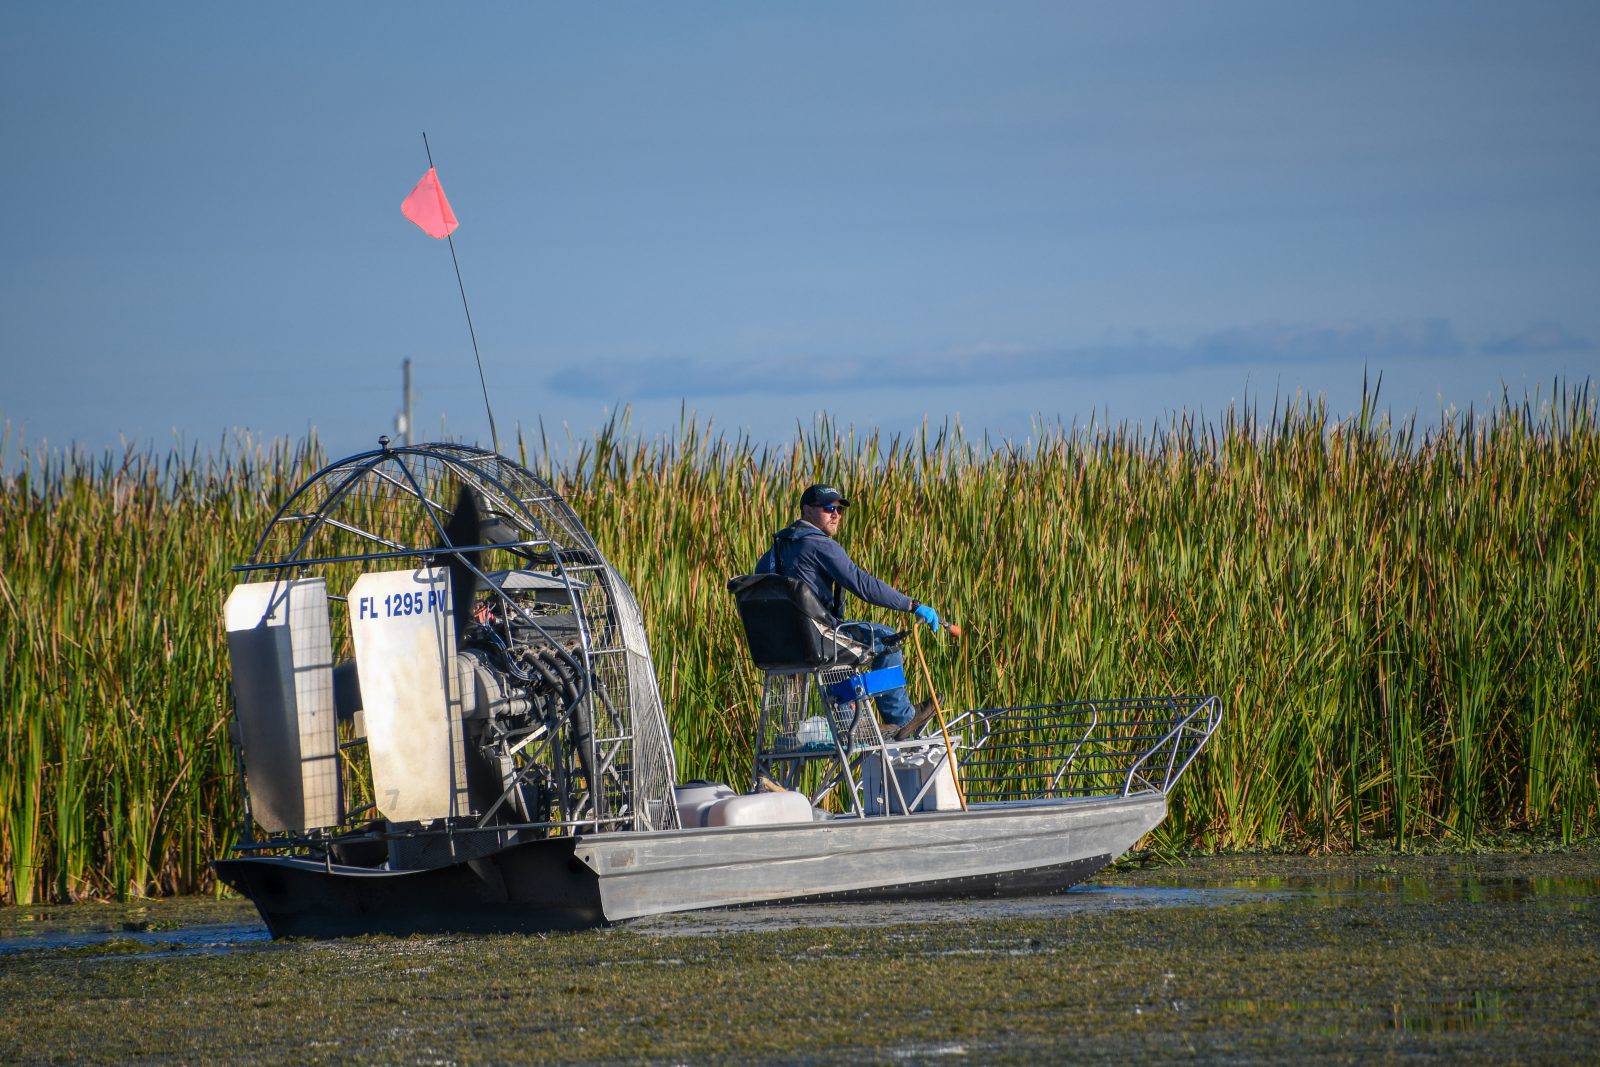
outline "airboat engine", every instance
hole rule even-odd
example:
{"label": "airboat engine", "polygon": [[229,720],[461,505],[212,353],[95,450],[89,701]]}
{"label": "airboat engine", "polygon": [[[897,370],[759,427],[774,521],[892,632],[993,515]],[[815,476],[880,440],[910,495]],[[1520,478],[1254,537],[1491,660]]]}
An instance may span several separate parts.
{"label": "airboat engine", "polygon": [[676,824],[671,747],[637,603],[553,488],[506,458],[460,445],[384,448],[331,465],[307,481],[277,515],[243,572],[268,572],[269,579],[237,585],[225,606],[239,746],[246,784],[247,834],[263,831],[262,848],[324,852],[334,860],[408,870],[461,862],[523,840],[581,830],[656,829]]}

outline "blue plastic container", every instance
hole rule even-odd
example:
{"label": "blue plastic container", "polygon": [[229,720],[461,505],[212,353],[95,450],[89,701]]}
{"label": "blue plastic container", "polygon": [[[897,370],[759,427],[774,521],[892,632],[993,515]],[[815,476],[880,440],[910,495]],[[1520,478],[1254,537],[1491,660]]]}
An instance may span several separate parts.
{"label": "blue plastic container", "polygon": [[897,665],[857,674],[828,686],[827,691],[834,700],[841,704],[875,695],[906,686],[906,680],[902,666]]}

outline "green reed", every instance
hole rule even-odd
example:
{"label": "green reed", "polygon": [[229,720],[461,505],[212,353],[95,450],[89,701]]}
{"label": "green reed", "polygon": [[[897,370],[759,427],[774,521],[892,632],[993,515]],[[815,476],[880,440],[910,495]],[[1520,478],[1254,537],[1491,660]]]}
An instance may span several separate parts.
{"label": "green reed", "polygon": [[219,611],[232,579],[228,567],[243,556],[287,489],[306,473],[314,449],[225,447],[216,456],[178,450],[162,455],[134,450],[99,457],[73,452],[22,453],[0,496],[0,724],[10,756],[0,767],[0,899],[10,902],[190,890],[209,881],[208,863],[233,832],[238,786],[227,738],[227,667]]}
{"label": "green reed", "polygon": [[1229,412],[1214,424],[1181,417],[1157,428],[1045,429],[1026,448],[967,438],[949,426],[894,440],[822,424],[780,449],[715,435],[687,419],[677,433],[643,441],[616,423],[554,464],[548,441],[531,450],[552,469],[645,604],[684,774],[744,782],[759,678],[748,666],[722,579],[747,570],[812,479],[846,486],[855,503],[842,538],[861,563],[968,626],[963,642],[926,642],[939,692],[953,708],[1180,691],[1218,691],[1228,711],[1223,730],[1180,787],[1162,839],[1226,847],[1342,847],[1530,828],[1571,838],[1593,831],[1600,798],[1596,612],[1600,439],[1588,389],[1559,391],[1554,403],[1448,416],[1432,431],[1379,418],[1374,397],[1351,420],[1334,420],[1319,402]]}
{"label": "green reed", "polygon": [[[725,580],[747,570],[792,513],[799,488],[816,479],[844,486],[854,503],[841,538],[858,562],[967,627],[964,640],[922,640],[939,693],[949,709],[1178,692],[1218,692],[1225,724],[1178,788],[1159,842],[1217,847],[1338,848],[1529,829],[1571,839],[1595,832],[1600,809],[1600,424],[1588,387],[1487,413],[1444,416],[1431,430],[1380,418],[1372,399],[1351,419],[1334,419],[1320,402],[1231,410],[1212,423],[1181,416],[1156,427],[1041,427],[1027,445],[970,438],[952,425],[895,438],[820,423],[780,448],[717,432],[687,415],[674,433],[644,439],[617,419],[587,442],[520,441],[523,461],[556,481],[642,601],[683,776],[747,783],[760,677],[749,665]],[[0,497],[0,702],[0,898],[9,901],[191,890],[210,884],[206,864],[230,839],[239,812],[220,606],[264,523],[319,458],[315,445],[104,455],[21,453]]]}

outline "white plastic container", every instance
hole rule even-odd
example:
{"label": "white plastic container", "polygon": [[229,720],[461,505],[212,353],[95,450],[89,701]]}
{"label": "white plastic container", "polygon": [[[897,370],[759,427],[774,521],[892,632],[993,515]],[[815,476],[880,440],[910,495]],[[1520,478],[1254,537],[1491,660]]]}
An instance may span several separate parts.
{"label": "white plastic container", "polygon": [[797,744],[801,747],[823,749],[833,747],[834,739],[833,731],[827,719],[822,716],[811,716],[801,721],[798,725],[795,736]]}
{"label": "white plastic container", "polygon": [[674,792],[679,814],[681,828],[699,828],[706,826],[706,815],[711,806],[717,802],[737,795],[730,787],[721,783],[702,783],[675,787]]}
{"label": "white plastic container", "polygon": [[[893,743],[888,746],[888,761],[899,787],[900,795],[885,781],[880,753],[871,749],[863,756],[862,773],[865,812],[870,815],[889,813],[899,814],[903,811],[901,795],[911,812],[957,810],[961,807],[954,776],[942,740],[921,740]],[[925,786],[929,786],[920,801],[916,799]]]}
{"label": "white plastic container", "polygon": [[741,826],[782,824],[814,821],[811,803],[802,792],[786,791],[733,796],[715,801],[707,811],[704,826]]}

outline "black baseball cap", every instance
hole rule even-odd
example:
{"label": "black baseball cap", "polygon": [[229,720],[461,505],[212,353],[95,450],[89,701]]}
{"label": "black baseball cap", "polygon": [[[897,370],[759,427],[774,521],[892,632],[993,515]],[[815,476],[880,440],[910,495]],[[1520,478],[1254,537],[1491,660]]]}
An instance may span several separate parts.
{"label": "black baseball cap", "polygon": [[834,487],[822,484],[813,484],[806,489],[802,495],[800,502],[801,507],[819,507],[837,503],[849,506],[850,501],[844,497],[840,491]]}

